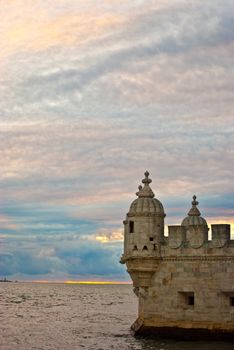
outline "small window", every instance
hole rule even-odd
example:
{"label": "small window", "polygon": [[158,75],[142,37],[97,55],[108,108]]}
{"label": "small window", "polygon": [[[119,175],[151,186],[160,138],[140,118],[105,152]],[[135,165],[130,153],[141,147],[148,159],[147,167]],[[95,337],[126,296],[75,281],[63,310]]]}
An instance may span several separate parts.
{"label": "small window", "polygon": [[232,307],[234,307],[234,290],[232,289],[228,290],[221,290],[222,294],[224,294],[225,300],[224,298],[226,306],[228,306],[228,305]]}
{"label": "small window", "polygon": [[129,233],[134,233],[134,223],[135,222],[131,221],[129,223]]}
{"label": "small window", "polygon": [[147,246],[145,246],[144,245],[143,250],[148,250]]}
{"label": "small window", "polygon": [[194,295],[192,296],[193,295],[189,295],[187,301],[189,306],[190,305],[194,305]]}
{"label": "small window", "polygon": [[178,292],[178,305],[182,307],[191,307],[191,308],[195,305],[195,301],[194,292],[190,291],[186,292],[187,291],[182,291]]}
{"label": "small window", "polygon": [[154,239],[155,238],[151,237],[148,239],[152,242]]}
{"label": "small window", "polygon": [[136,245],[134,245],[133,251],[137,251],[138,250]]}

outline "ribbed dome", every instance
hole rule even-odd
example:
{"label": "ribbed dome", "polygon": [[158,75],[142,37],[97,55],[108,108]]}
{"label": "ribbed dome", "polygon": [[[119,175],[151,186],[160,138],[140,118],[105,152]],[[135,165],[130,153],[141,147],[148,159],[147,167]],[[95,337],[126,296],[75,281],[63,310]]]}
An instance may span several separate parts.
{"label": "ribbed dome", "polygon": [[149,177],[149,173],[147,170],[145,173],[145,179],[142,180],[144,187],[140,186],[138,187],[139,191],[135,194],[139,197],[138,198],[134,200],[130,207],[129,211],[128,216],[141,215],[145,216],[150,215],[154,215],[161,216],[165,217],[164,209],[162,204],[158,199],[154,198],[154,194],[152,190],[149,185],[152,181]]}
{"label": "ribbed dome", "polygon": [[152,198],[142,197],[135,200],[133,202],[130,207],[129,212],[128,214],[132,215],[139,214],[145,214],[145,215],[149,214],[160,215],[164,216],[164,209],[162,203],[158,200],[154,198]]}
{"label": "ribbed dome", "polygon": [[181,226],[198,225],[207,225],[207,224],[206,220],[202,217],[198,216],[189,216],[182,220]]}
{"label": "ribbed dome", "polygon": [[188,216],[182,220],[181,226],[199,225],[206,225],[207,227],[207,223],[206,220],[202,217],[200,216],[201,214],[197,206],[199,203],[200,202],[196,201],[196,197],[195,195],[193,196],[192,207],[188,213]]}

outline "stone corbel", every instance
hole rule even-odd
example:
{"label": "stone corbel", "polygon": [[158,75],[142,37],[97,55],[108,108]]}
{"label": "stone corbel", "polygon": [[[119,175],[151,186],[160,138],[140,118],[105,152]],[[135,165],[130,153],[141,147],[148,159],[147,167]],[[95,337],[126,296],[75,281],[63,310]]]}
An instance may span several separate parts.
{"label": "stone corbel", "polygon": [[148,287],[134,287],[133,291],[138,298],[141,297],[144,299],[147,299],[148,295]]}

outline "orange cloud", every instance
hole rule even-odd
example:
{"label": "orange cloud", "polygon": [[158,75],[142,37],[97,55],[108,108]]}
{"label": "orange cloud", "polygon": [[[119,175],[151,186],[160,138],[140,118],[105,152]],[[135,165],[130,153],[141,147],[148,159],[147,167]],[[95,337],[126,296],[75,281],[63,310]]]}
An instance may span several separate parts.
{"label": "orange cloud", "polygon": [[52,46],[68,46],[74,44],[85,42],[91,38],[95,38],[102,33],[108,33],[115,27],[121,25],[125,20],[123,15],[108,12],[104,13],[96,8],[83,11],[79,11],[78,5],[75,12],[62,12],[52,16],[47,11],[46,6],[38,8],[29,3],[23,10],[20,4],[16,2],[15,6],[10,9],[5,5],[6,9],[4,16],[1,19],[1,25],[0,38],[2,49],[1,57],[8,56],[19,51],[32,51],[44,50]]}
{"label": "orange cloud", "polygon": [[103,229],[99,231],[101,233],[98,233],[95,237],[96,240],[102,243],[116,242],[120,242],[123,241],[123,230],[121,229],[116,230],[112,232],[107,232],[107,229]]}

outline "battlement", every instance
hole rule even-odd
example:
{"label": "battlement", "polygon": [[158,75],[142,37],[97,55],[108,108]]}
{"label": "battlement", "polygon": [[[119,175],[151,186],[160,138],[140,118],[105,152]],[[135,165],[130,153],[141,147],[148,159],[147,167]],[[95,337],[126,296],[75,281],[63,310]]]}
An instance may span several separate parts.
{"label": "battlement", "polygon": [[166,241],[171,249],[187,248],[191,248],[198,249],[203,247],[210,248],[221,248],[231,246],[234,244],[234,240],[231,240],[230,233],[230,224],[212,224],[211,227],[211,240],[208,239],[208,226],[204,225],[191,225],[186,227],[184,226],[168,226],[168,239]]}
{"label": "battlement", "polygon": [[[218,248],[223,247],[227,245],[231,242],[230,234],[231,228],[229,224],[213,224],[212,226],[211,224],[212,238],[212,244],[213,246]],[[234,241],[233,242],[234,244]]]}
{"label": "battlement", "polygon": [[130,258],[159,257],[163,259],[168,256],[205,256],[229,256],[234,254],[234,240],[231,239],[230,234],[231,229],[229,224],[213,224],[211,227],[211,240],[208,239],[208,235],[209,229],[207,225],[192,225],[188,226],[174,225],[168,227],[168,237],[163,236],[159,241],[152,230],[141,230],[139,235],[139,230],[134,230],[130,234],[128,228],[125,234],[125,249],[122,261]]}

